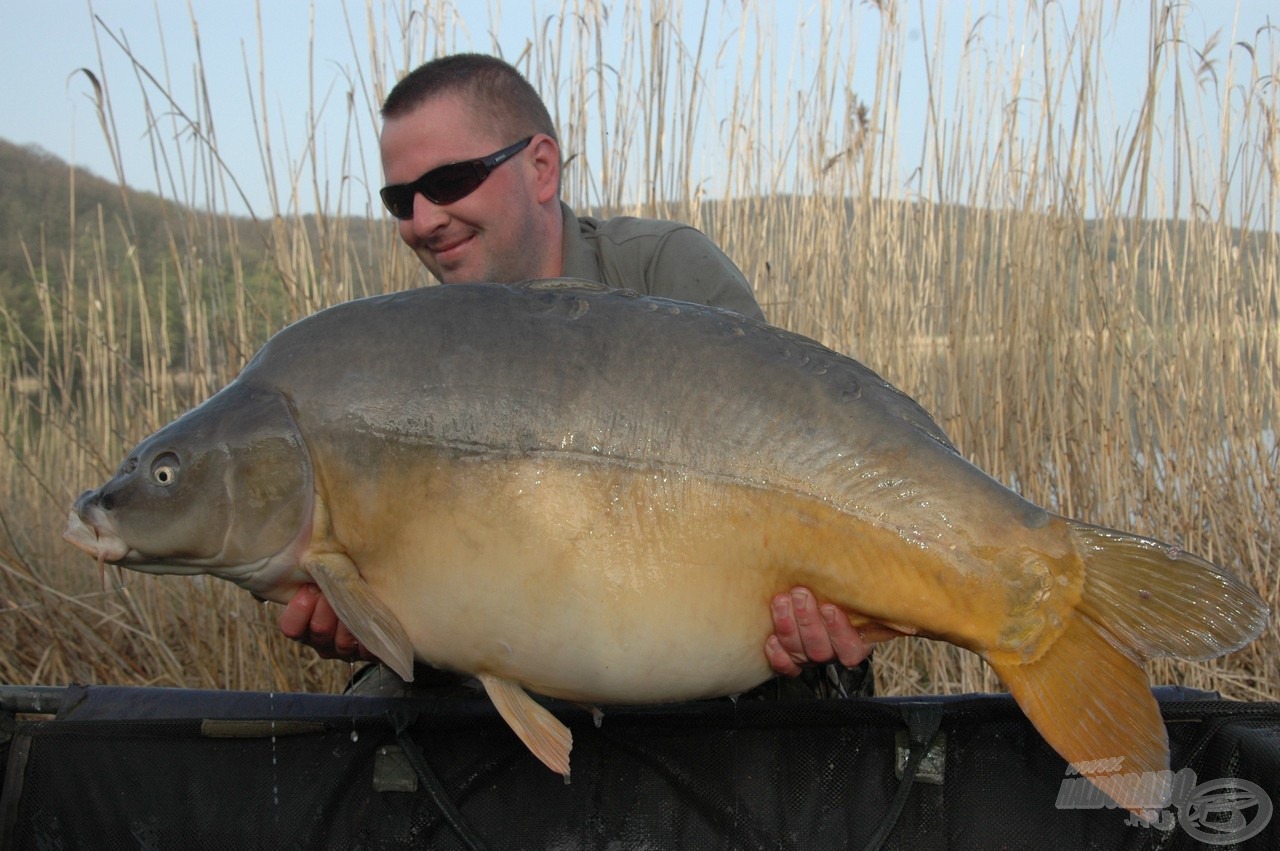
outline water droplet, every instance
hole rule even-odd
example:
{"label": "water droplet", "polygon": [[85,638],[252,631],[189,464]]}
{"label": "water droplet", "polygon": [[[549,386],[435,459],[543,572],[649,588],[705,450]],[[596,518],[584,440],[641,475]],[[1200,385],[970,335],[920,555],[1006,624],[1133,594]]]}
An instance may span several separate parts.
{"label": "water droplet", "polygon": [[353,742],[357,742],[359,737],[359,733],[355,730],[351,730],[350,739]]}

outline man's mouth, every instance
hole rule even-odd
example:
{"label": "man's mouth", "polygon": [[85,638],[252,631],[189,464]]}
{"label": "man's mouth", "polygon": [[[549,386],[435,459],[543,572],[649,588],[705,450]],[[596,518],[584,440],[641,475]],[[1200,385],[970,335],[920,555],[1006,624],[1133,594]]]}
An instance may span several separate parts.
{"label": "man's mouth", "polygon": [[447,261],[458,254],[462,248],[469,244],[475,234],[467,234],[461,237],[429,243],[427,247],[434,257],[442,261]]}

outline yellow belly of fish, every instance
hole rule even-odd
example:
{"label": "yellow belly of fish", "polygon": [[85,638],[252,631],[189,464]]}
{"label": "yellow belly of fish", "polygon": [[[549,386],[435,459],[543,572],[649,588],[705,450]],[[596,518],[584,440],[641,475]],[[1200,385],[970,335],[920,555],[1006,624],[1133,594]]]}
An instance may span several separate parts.
{"label": "yellow belly of fish", "polygon": [[870,621],[906,625],[979,651],[1008,644],[1013,652],[1035,651],[1044,631],[1044,598],[1055,577],[1014,578],[1014,590],[993,566],[970,563],[952,540],[923,543],[838,510],[816,498],[663,470],[545,458],[445,460],[371,480],[330,470],[329,487],[344,498],[330,503],[335,535],[371,587],[403,624],[420,659],[441,667],[513,680],[545,695],[583,701],[629,703],[674,701],[737,693],[769,677],[762,645],[772,629],[768,600],[798,584]]}

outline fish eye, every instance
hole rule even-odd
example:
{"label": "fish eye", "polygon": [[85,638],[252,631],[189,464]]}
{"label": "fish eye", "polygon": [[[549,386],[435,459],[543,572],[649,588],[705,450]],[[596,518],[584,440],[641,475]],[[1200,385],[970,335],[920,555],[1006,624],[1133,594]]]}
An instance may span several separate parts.
{"label": "fish eye", "polygon": [[151,467],[151,477],[154,483],[163,487],[168,487],[177,481],[180,464],[178,457],[172,453],[166,452],[156,458]]}

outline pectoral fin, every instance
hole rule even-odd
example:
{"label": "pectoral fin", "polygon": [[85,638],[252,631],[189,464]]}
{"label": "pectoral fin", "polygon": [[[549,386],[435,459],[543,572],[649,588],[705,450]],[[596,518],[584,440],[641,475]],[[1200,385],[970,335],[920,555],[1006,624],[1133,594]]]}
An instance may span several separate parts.
{"label": "pectoral fin", "polygon": [[519,684],[491,675],[480,674],[479,678],[498,711],[528,748],[547,766],[568,779],[570,771],[569,756],[572,746],[572,733],[544,707],[532,699]]}
{"label": "pectoral fin", "polygon": [[359,642],[406,681],[412,681],[414,651],[408,635],[393,613],[376,597],[351,560],[342,554],[325,554],[307,563],[307,569],[342,622],[356,637]]}

